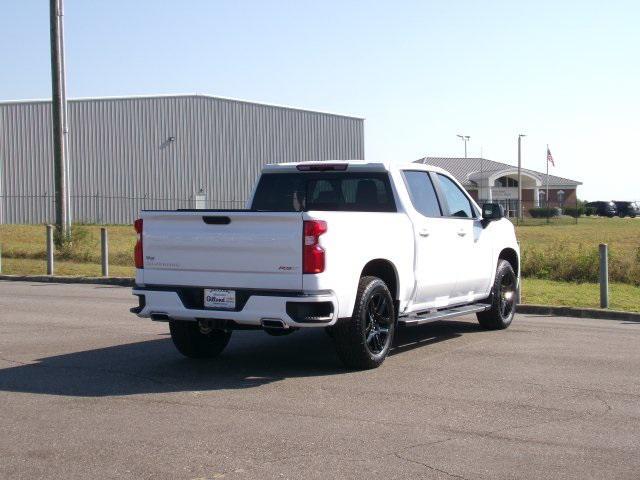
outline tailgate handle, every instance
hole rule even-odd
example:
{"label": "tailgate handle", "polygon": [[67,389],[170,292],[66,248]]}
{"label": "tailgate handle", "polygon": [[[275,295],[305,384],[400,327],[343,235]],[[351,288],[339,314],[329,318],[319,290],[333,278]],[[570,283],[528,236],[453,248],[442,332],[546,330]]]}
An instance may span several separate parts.
{"label": "tailgate handle", "polygon": [[211,225],[226,225],[230,223],[231,219],[227,216],[203,216],[202,218],[205,223]]}

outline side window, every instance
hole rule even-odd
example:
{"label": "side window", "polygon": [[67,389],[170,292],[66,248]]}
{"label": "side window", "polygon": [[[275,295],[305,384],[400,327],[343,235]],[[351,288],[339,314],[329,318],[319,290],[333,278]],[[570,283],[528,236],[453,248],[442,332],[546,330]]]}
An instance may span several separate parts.
{"label": "side window", "polygon": [[448,216],[467,218],[474,218],[473,211],[470,201],[460,188],[449,178],[446,176],[441,174],[437,174],[440,182],[441,189],[449,208]]}
{"label": "side window", "polygon": [[428,172],[422,171],[403,171],[404,175],[411,199],[413,205],[416,210],[423,215],[429,217],[438,217],[442,216],[441,210],[434,187]]}

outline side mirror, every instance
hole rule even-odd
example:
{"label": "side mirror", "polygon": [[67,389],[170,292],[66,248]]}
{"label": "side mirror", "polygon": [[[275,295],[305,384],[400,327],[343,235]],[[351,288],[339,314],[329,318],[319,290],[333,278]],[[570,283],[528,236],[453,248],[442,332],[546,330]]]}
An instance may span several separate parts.
{"label": "side mirror", "polygon": [[504,210],[503,206],[497,203],[484,203],[482,207],[482,217],[484,221],[490,222],[488,221],[498,220],[504,217]]}

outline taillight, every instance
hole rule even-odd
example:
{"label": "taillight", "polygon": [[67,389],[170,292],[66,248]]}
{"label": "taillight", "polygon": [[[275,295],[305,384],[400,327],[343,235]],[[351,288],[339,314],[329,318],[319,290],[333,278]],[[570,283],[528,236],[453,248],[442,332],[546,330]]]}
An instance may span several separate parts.
{"label": "taillight", "polygon": [[312,220],[308,221],[304,221],[303,232],[303,274],[315,274],[323,272],[325,268],[325,250],[319,244],[319,237],[327,231],[327,225],[325,221],[317,220]]}
{"label": "taillight", "polygon": [[143,251],[143,241],[142,237],[143,229],[143,219],[137,219],[134,223],[134,227],[137,234],[137,241],[135,245],[134,253],[134,257],[135,267],[139,269],[144,268]]}

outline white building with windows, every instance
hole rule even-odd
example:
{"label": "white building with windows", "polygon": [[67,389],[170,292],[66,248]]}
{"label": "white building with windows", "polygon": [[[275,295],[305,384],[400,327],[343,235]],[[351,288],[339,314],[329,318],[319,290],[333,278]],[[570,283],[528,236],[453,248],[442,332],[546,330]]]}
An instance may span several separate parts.
{"label": "white building with windows", "polygon": [[[465,188],[478,203],[493,202],[502,203],[508,215],[513,215],[517,212],[518,190],[518,167],[512,165],[482,158],[467,158],[425,157],[415,162],[437,166],[449,171]],[[564,208],[577,205],[577,187],[583,183],[571,179],[550,175],[529,169],[521,168],[522,207],[525,214],[532,208],[548,206]],[[549,200],[546,199],[547,183],[549,191]]]}

